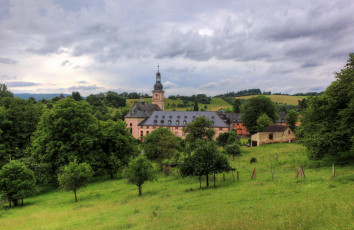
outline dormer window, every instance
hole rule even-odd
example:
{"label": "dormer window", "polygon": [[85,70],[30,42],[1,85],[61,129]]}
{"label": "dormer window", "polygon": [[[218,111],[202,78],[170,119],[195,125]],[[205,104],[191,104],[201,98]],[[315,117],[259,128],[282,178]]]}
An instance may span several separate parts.
{"label": "dormer window", "polygon": [[183,124],[186,124],[187,123],[185,119],[183,122]]}
{"label": "dormer window", "polygon": [[165,119],[165,116],[162,116],[162,119]]}
{"label": "dormer window", "polygon": [[193,116],[193,119],[195,119],[195,116]]}
{"label": "dormer window", "polygon": [[172,116],[169,116],[169,119],[172,119]]}
{"label": "dormer window", "polygon": [[178,121],[177,119],[176,124],[179,124],[179,120]]}
{"label": "dormer window", "polygon": [[156,114],[155,118],[157,119],[158,117]]}
{"label": "dormer window", "polygon": [[210,117],[213,119],[214,119],[214,116]]}
{"label": "dormer window", "polygon": [[184,116],[184,119],[187,119],[187,116]]}
{"label": "dormer window", "polygon": [[164,122],[164,120],[161,120],[162,125]]}
{"label": "dormer window", "polygon": [[177,116],[177,119],[180,119],[180,116]]}
{"label": "dormer window", "polygon": [[154,120],[154,123],[157,123],[157,120]]}
{"label": "dormer window", "polygon": [[171,124],[171,120],[168,120],[168,124]]}

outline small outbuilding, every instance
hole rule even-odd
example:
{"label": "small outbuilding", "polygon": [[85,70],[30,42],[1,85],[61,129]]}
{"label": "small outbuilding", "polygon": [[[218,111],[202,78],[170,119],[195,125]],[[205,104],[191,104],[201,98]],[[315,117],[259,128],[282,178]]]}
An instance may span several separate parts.
{"label": "small outbuilding", "polygon": [[264,131],[260,132],[257,133],[251,136],[251,146],[253,147],[271,143],[279,143],[292,142],[296,140],[295,134],[294,133],[288,126],[280,125],[269,125]]}

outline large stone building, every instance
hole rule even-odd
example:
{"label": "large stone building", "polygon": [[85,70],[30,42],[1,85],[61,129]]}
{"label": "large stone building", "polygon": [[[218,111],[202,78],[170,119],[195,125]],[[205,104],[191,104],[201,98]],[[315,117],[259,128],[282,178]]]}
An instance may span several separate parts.
{"label": "large stone building", "polygon": [[152,104],[148,104],[144,102],[136,103],[126,116],[125,115],[124,119],[131,131],[132,135],[136,138],[141,138],[152,132],[154,130],[160,127],[168,128],[177,136],[184,138],[186,134],[182,130],[189,123],[194,121],[196,117],[204,116],[212,122],[212,127],[215,131],[217,137],[221,133],[228,132],[230,129],[230,125],[223,120],[216,112],[207,111],[164,111],[164,95],[163,86],[161,82],[161,75],[159,71],[156,74],[156,82],[154,86],[152,101]]}

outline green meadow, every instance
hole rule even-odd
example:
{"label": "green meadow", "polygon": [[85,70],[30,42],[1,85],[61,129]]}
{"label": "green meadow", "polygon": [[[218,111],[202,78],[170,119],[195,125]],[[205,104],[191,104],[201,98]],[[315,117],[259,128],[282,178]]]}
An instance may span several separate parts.
{"label": "green meadow", "polygon": [[[243,148],[242,156],[233,160],[230,156],[230,161],[239,173],[239,181],[237,181],[237,173],[226,173],[224,182],[222,174],[216,176],[216,188],[213,187],[213,181],[210,181],[210,188],[205,188],[205,179],[202,183],[203,188],[199,190],[199,182],[197,178],[181,178],[174,170],[169,177],[159,173],[157,181],[144,184],[142,197],[138,197],[138,190],[136,186],[127,183],[127,179],[120,177],[115,179],[101,178],[94,178],[88,186],[78,191],[78,203],[74,203],[74,194],[56,189],[50,190],[26,199],[23,207],[9,209],[5,202],[0,210],[0,223],[1,229],[354,229],[354,165],[335,165],[336,175],[333,179],[331,161],[309,161],[302,145],[295,143],[284,143],[267,145],[251,148]],[[299,166],[303,167],[306,178],[295,178]],[[249,164],[250,157],[255,157],[258,162]],[[254,168],[256,172],[256,178],[252,180],[251,176]],[[273,170],[273,180],[271,174],[271,165]]]}

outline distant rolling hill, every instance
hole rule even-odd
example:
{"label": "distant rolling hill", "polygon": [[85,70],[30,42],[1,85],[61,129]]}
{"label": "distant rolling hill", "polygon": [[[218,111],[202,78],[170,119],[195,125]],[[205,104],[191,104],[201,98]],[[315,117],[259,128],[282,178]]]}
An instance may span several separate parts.
{"label": "distant rolling hill", "polygon": [[[19,97],[26,100],[30,98],[31,97],[35,98],[36,101],[44,99],[49,100],[57,96],[60,96],[60,93],[54,94],[38,94],[24,93],[16,94],[15,92],[14,96],[17,97]],[[64,94],[65,97],[70,96],[69,94]]]}
{"label": "distant rolling hill", "polygon": [[[305,97],[297,96],[279,95],[265,95],[265,96],[270,98],[273,102],[283,104],[294,105],[298,105],[298,100],[301,100]],[[243,99],[249,99],[249,98],[258,96],[259,95],[254,95],[252,96],[248,96],[236,97],[234,98]]]}

